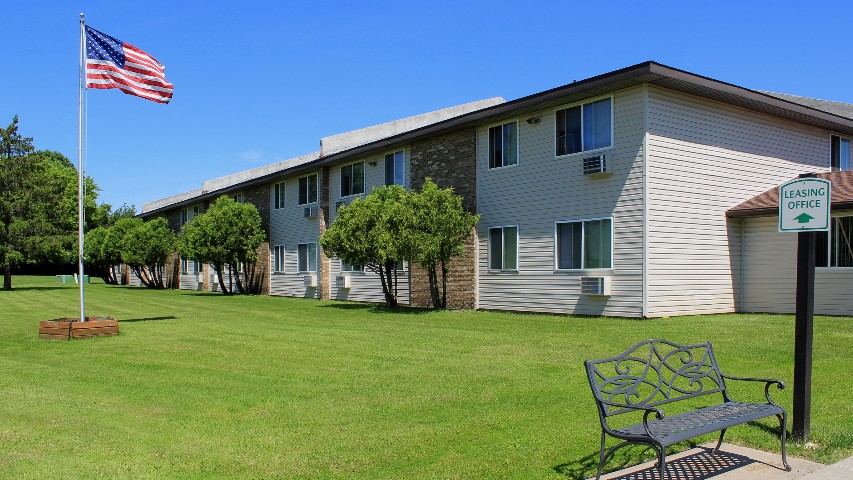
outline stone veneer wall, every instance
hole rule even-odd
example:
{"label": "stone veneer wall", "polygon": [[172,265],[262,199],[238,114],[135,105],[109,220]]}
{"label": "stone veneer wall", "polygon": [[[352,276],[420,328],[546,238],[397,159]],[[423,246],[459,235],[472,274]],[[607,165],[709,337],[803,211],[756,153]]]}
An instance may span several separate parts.
{"label": "stone veneer wall", "polygon": [[[428,139],[412,144],[410,148],[411,186],[413,190],[420,190],[426,177],[430,177],[440,188],[453,187],[455,195],[461,195],[463,208],[470,213],[477,213],[476,196],[476,129],[472,127],[467,129]],[[447,289],[447,307],[453,309],[476,308],[477,282],[477,241],[476,230],[466,239],[463,254],[451,260]],[[411,280],[410,303],[414,306],[429,307],[431,300],[427,270],[411,264],[410,269]]]}
{"label": "stone veneer wall", "polygon": [[[329,177],[330,171],[329,167],[323,167],[320,173],[319,206],[318,218],[319,228],[319,235],[322,235],[329,227],[330,212],[329,208],[330,188],[330,184]],[[330,300],[331,277],[330,258],[321,247],[318,252],[319,258],[319,272],[318,285],[320,289],[320,300]]]}
{"label": "stone veneer wall", "polygon": [[261,290],[262,294],[269,295],[271,268],[271,255],[269,242],[270,234],[270,212],[271,204],[270,193],[271,185],[265,184],[248,189],[243,191],[246,202],[254,205],[257,209],[261,218],[261,227],[265,234],[266,240],[257,248],[258,259],[256,263],[256,270],[261,276],[262,281]]}

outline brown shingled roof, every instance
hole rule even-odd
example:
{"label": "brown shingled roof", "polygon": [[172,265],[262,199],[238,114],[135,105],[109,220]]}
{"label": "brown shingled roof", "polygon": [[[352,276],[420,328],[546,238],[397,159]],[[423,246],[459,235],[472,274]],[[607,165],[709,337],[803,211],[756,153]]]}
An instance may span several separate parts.
{"label": "brown shingled roof", "polygon": [[[746,201],[728,210],[726,214],[729,217],[746,217],[776,215],[778,211],[779,186],[777,186]],[[853,209],[853,171],[834,172],[817,174],[818,178],[830,180],[832,184],[831,191],[831,207],[833,211]]]}

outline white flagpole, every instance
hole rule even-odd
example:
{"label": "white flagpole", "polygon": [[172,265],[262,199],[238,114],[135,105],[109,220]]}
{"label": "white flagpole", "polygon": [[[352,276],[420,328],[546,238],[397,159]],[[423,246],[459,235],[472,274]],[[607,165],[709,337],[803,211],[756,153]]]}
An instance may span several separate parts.
{"label": "white flagpole", "polygon": [[84,204],[84,179],[83,156],[83,102],[84,88],[85,66],[84,60],[85,52],[85,39],[84,14],[80,12],[80,68],[79,91],[78,116],[78,264],[79,274],[78,278],[79,286],[80,308],[80,321],[85,323],[84,278],[84,221],[85,217]]}

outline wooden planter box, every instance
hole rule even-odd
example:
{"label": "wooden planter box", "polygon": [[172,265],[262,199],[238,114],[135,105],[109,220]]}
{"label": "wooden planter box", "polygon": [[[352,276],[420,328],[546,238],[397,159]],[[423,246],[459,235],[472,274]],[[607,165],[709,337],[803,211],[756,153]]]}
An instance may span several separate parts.
{"label": "wooden planter box", "polygon": [[45,321],[41,321],[39,325],[39,334],[40,338],[51,339],[66,339],[73,338],[78,339],[99,336],[104,336],[117,335],[119,332],[118,321],[112,318],[98,317],[88,317],[88,322],[80,322],[78,318],[64,318]]}

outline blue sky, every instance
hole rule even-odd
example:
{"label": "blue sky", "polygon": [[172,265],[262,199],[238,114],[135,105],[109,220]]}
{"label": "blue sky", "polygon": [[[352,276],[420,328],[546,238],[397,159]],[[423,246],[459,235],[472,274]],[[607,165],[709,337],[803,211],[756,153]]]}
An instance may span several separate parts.
{"label": "blue sky", "polygon": [[172,103],[165,106],[110,90],[89,92],[87,173],[102,187],[101,200],[114,205],[143,203],[200,187],[201,181],[319,150],[319,138],[483,98],[501,96],[510,100],[649,60],[749,88],[780,92],[853,103],[853,64],[847,55],[852,7],[846,2],[692,2],[462,1],[166,2],[145,2],[6,2],[0,39],[3,73],[0,77],[0,122],[4,126],[18,113],[22,135],[34,137],[36,148],[61,151],[76,164],[79,13],[85,13],[87,24],[146,51],[166,66],[166,78],[176,86]]}

